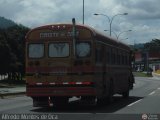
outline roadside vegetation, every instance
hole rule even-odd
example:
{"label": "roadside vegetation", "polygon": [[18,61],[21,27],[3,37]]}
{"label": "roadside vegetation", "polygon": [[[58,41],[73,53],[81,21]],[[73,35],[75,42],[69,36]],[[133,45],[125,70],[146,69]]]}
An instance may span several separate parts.
{"label": "roadside vegetation", "polygon": [[11,82],[16,83],[16,80],[22,80],[25,74],[25,36],[26,34],[29,30],[30,29],[22,25],[14,24],[14,25],[7,28],[2,28],[0,25],[0,75],[7,75],[8,77],[8,82]]}
{"label": "roadside vegetation", "polygon": [[15,80],[3,79],[5,80],[0,80],[0,88],[9,88],[21,86],[25,86],[26,85],[26,81],[24,79],[22,80]]}
{"label": "roadside vegetation", "polygon": [[134,76],[137,77],[152,77],[152,74],[150,74],[152,73],[148,74],[145,72],[133,72]]}
{"label": "roadside vegetation", "polygon": [[160,74],[160,70],[156,70],[158,71],[155,71],[155,73]]}

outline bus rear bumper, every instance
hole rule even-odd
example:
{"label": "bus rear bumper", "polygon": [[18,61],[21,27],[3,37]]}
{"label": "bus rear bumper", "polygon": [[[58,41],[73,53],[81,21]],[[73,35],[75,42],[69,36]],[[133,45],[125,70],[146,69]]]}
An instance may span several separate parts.
{"label": "bus rear bumper", "polygon": [[30,97],[39,96],[51,96],[49,97],[56,96],[96,96],[96,93],[94,88],[92,87],[65,87],[49,88],[40,88],[28,87],[27,86],[26,91],[27,96],[32,96]]}

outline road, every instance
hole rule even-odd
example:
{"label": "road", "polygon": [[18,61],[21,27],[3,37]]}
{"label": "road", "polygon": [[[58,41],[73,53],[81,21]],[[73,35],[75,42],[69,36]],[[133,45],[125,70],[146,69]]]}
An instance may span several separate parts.
{"label": "road", "polygon": [[[39,119],[44,116],[41,115],[49,114],[53,116],[49,119],[68,120],[99,120],[130,120],[141,120],[142,114],[146,113],[150,115],[153,119],[159,120],[160,118],[160,80],[158,80],[150,78],[136,77],[134,89],[130,91],[130,96],[127,100],[118,95],[114,96],[114,100],[112,103],[104,105],[96,105],[98,106],[90,105],[86,105],[82,104],[75,100],[69,103],[68,106],[61,108],[56,108],[52,107],[48,108],[36,108],[32,107],[32,99],[28,97],[24,96],[14,97],[9,97],[4,99],[0,99],[0,113],[3,114],[11,114],[15,113],[32,114],[40,115]],[[49,117],[51,116],[46,116]]]}

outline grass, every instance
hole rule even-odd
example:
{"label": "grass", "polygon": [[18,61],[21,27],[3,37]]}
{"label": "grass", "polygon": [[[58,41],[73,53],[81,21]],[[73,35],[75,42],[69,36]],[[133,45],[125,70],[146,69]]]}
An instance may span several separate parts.
{"label": "grass", "polygon": [[0,85],[1,89],[3,87],[8,87],[21,86],[25,86],[26,81],[24,80],[13,80],[3,79],[5,80],[0,80]]}
{"label": "grass", "polygon": [[151,76],[153,75],[149,74],[142,72],[133,72],[134,76],[139,77],[153,77]]}
{"label": "grass", "polygon": [[160,70],[158,70],[154,73],[160,74]]}

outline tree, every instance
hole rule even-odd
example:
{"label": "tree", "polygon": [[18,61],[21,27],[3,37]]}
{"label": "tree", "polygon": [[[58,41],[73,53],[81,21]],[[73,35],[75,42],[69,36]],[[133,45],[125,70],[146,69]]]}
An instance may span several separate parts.
{"label": "tree", "polygon": [[15,26],[8,28],[5,33],[6,35],[7,42],[11,49],[12,53],[15,56],[11,56],[16,58],[13,59],[16,59],[16,62],[12,62],[12,64],[10,64],[10,69],[9,74],[11,79],[22,79],[22,75],[23,77],[25,73],[25,36],[26,34],[29,30],[29,28],[27,28],[21,25],[15,25]]}
{"label": "tree", "polygon": [[0,66],[0,74],[6,74],[6,72],[9,76],[9,79],[13,80],[18,79],[16,80],[22,79],[22,75],[23,77],[25,73],[25,36],[26,34],[29,30],[29,28],[27,28],[21,25],[16,25],[6,29],[1,29],[0,32]]}
{"label": "tree", "polygon": [[3,30],[0,30],[0,59],[1,57],[0,62],[0,67],[1,65],[0,70],[0,74],[5,74],[9,71],[11,63],[15,61],[16,61],[14,54],[12,54],[10,47],[8,44],[5,36]]}
{"label": "tree", "polygon": [[152,41],[144,44],[145,49],[151,51],[160,51],[160,40],[158,39],[152,39]]}
{"label": "tree", "polygon": [[156,58],[154,60],[158,59],[159,57],[160,59],[160,40],[158,39],[152,39],[152,41],[147,43],[145,43],[144,47],[145,45],[145,52],[146,58],[145,56],[146,60],[144,60],[145,62],[145,69],[146,67],[148,73],[149,69],[149,58]]}

